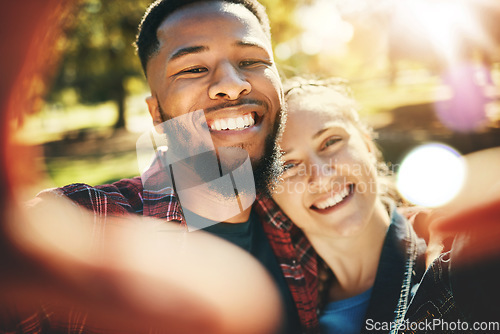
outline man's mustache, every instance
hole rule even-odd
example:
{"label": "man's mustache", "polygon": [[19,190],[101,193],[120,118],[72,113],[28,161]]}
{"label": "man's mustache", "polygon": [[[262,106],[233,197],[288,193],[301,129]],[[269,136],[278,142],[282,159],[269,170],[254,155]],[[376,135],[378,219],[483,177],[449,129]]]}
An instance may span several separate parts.
{"label": "man's mustache", "polygon": [[214,106],[204,109],[206,113],[215,111],[226,108],[234,107],[242,105],[255,104],[253,105],[266,106],[267,108],[267,104],[263,101],[255,99],[245,98],[243,98],[233,102],[231,101],[224,102]]}

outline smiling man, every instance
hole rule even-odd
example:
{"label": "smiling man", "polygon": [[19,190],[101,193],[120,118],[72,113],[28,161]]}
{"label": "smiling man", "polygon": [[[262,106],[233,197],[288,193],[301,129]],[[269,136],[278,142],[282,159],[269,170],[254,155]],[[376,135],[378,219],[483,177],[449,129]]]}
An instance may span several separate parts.
{"label": "smiling man", "polygon": [[[282,86],[273,57],[268,19],[264,7],[254,0],[206,1],[162,0],[151,4],[140,26],[136,46],[151,92],[146,102],[153,121],[160,134],[175,140],[176,145],[169,143],[167,153],[173,155],[194,151],[199,142],[192,139],[202,136],[205,128],[216,153],[226,152],[225,160],[218,156],[220,173],[233,169],[232,157],[240,157],[234,151],[244,152],[251,164],[257,197],[253,206],[241,207],[238,213],[212,226],[206,227],[205,231],[229,241],[250,253],[267,269],[277,286],[284,306],[283,333],[316,332],[318,327],[316,312],[316,262],[309,245],[299,230],[271,212],[264,199],[281,171],[278,140],[283,128],[284,119]],[[177,176],[170,174],[173,165],[163,165],[163,173],[122,180],[112,184],[92,187],[84,184],[75,184],[51,191],[65,196],[92,211],[101,229],[106,229],[106,216],[137,214],[185,224],[187,214],[211,219],[206,211],[198,211],[198,207],[211,209],[209,204],[195,201],[188,207],[183,201]],[[202,119],[203,125],[191,127],[171,127],[172,123],[193,115]],[[164,187],[166,178],[173,178],[172,187]],[[242,197],[240,193],[235,185],[236,197]],[[85,324],[77,324],[81,328],[85,328]]]}
{"label": "smiling man", "polygon": [[[239,148],[247,152],[254,172],[253,178],[258,192],[267,194],[280,172],[279,152],[276,140],[282,128],[282,90],[279,76],[273,60],[268,22],[263,9],[256,3],[247,2],[243,4],[213,1],[209,2],[186,2],[181,6],[168,2],[157,2],[143,20],[136,45],[152,94],[146,101],[154,123],[159,127],[170,120],[202,110],[209,133],[214,153],[226,147]],[[203,131],[200,127],[178,131],[179,125],[163,130],[169,138],[169,154],[197,151],[201,145],[210,146],[206,143],[198,143],[195,138]],[[213,215],[214,210],[203,210],[203,197],[198,189],[196,199],[180,197],[184,212],[186,214],[187,202],[191,202],[190,209],[200,215],[213,220],[239,223],[248,221],[251,211],[249,206],[242,206],[238,214],[215,219]],[[197,159],[191,158],[195,174],[203,175],[206,169],[220,169],[209,164],[215,159],[203,154]],[[217,158],[223,170],[233,170],[236,158]],[[220,198],[229,204],[230,200],[226,191],[220,191],[205,195],[205,197]],[[182,179],[190,179],[184,171],[185,177],[171,175],[179,189]],[[239,197],[252,193],[252,189],[238,189]],[[224,211],[224,203],[218,203],[219,211]],[[173,7],[177,9],[164,17]]]}
{"label": "smiling man", "polygon": [[[181,7],[163,20],[159,19],[171,8],[179,7],[166,1],[153,6],[143,21],[137,41],[138,52],[152,93],[147,100],[148,107],[155,125],[196,110],[204,110],[206,120],[215,147],[239,147],[247,151],[252,162],[258,191],[267,191],[279,172],[276,139],[282,127],[282,91],[280,79],[273,59],[268,22],[263,9],[257,3],[242,2],[246,5],[227,2],[184,2]],[[242,217],[244,222],[248,219],[248,214]]]}

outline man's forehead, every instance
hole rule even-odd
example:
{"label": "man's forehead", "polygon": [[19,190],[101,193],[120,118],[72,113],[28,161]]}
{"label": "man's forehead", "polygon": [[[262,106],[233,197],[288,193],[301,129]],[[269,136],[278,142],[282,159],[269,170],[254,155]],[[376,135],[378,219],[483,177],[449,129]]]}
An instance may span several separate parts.
{"label": "man's forehead", "polygon": [[242,22],[250,23],[252,25],[258,26],[260,30],[263,30],[257,17],[249,10],[245,6],[241,4],[230,3],[222,1],[212,1],[208,2],[199,2],[188,5],[177,10],[167,17],[161,24],[158,29],[158,36],[169,27],[178,25],[185,28],[189,28],[189,24],[203,22],[207,20],[219,18],[223,17],[236,19]]}
{"label": "man's forehead", "polygon": [[160,44],[159,49],[166,51],[169,55],[165,61],[180,50],[195,47],[203,47],[205,52],[210,49],[210,43],[214,47],[223,45],[227,47],[246,47],[257,46],[272,54],[271,44],[263,28],[255,15],[242,5],[217,1],[196,3],[179,9],[166,19],[159,27],[157,33]]}

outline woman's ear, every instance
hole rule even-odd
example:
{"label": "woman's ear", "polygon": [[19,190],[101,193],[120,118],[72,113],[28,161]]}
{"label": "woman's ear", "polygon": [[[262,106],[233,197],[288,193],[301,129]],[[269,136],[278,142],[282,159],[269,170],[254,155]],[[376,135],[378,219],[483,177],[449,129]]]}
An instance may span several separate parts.
{"label": "woman's ear", "polygon": [[370,153],[374,153],[376,151],[373,140],[369,134],[365,133],[363,135],[363,139],[367,148]]}
{"label": "woman's ear", "polygon": [[161,110],[160,110],[157,98],[153,96],[150,96],[146,98],[146,102],[148,106],[148,109],[153,121],[153,124],[156,126],[162,123],[163,123],[163,115],[161,115]]}

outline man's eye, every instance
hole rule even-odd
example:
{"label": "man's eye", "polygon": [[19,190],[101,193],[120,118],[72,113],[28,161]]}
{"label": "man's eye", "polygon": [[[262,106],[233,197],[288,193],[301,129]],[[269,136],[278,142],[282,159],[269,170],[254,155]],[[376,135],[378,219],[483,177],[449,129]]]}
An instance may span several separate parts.
{"label": "man's eye", "polygon": [[196,74],[203,73],[207,71],[207,69],[203,67],[196,67],[194,68],[190,68],[182,71],[178,74]]}
{"label": "man's eye", "polygon": [[255,65],[264,64],[268,64],[264,61],[260,60],[243,60],[245,61],[241,61],[239,64],[240,67],[250,67]]}

